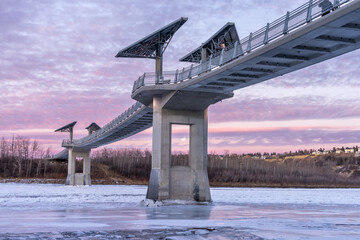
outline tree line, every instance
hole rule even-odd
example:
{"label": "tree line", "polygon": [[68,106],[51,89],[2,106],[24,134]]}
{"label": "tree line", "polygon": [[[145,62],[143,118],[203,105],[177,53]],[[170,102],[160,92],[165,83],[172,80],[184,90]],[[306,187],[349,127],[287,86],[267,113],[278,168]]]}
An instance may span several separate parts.
{"label": "tree line", "polygon": [[6,178],[8,177],[12,178],[49,177],[56,177],[56,173],[61,173],[66,167],[59,168],[58,166],[54,166],[48,161],[43,158],[50,153],[50,149],[45,149],[41,146],[37,140],[32,140],[19,136],[13,136],[12,139],[8,140],[4,138],[1,139],[0,144],[0,177]]}
{"label": "tree line", "polygon": [[[350,155],[338,155],[332,154],[313,157],[309,156],[301,159],[288,157],[268,160],[260,159],[249,156],[242,156],[234,154],[220,161],[218,155],[209,155],[208,162],[208,168],[209,180],[216,182],[234,182],[284,186],[291,185],[312,186],[316,185],[341,186],[347,185],[352,186],[360,186],[360,178],[357,173],[360,173],[360,159]],[[350,176],[341,175],[340,172],[347,172],[355,171],[356,173]]]}
{"label": "tree line", "polygon": [[[273,185],[292,185],[311,186],[315,185],[342,186],[360,186],[360,158],[347,154],[340,155],[332,154],[317,156],[309,156],[301,159],[289,156],[285,158],[269,159],[259,159],[256,154],[250,155],[230,154],[220,155],[211,152],[208,156],[208,171],[210,183],[233,183]],[[45,149],[35,140],[31,140],[21,137],[14,137],[9,140],[2,138],[0,144],[0,177],[5,178],[52,178],[65,179],[67,174],[67,161],[53,161],[45,160],[44,156],[49,155],[49,149]],[[148,180],[150,175],[151,167],[151,152],[147,150],[133,149],[115,149],[103,148],[91,152],[91,179],[103,179],[108,177],[121,176],[133,179]],[[172,154],[170,166],[180,165],[189,166],[188,154],[179,152]]]}

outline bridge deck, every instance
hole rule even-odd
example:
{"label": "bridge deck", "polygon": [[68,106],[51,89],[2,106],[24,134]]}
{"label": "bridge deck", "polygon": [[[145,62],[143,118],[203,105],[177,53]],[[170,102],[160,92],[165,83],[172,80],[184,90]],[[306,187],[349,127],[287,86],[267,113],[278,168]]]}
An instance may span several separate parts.
{"label": "bridge deck", "polygon": [[[150,103],[154,95],[167,93],[172,91],[214,93],[222,94],[232,92],[237,89],[243,88],[326,60],[360,48],[360,1],[341,1],[342,6],[322,17],[320,12],[316,10],[317,5],[314,6],[310,21],[307,21],[308,3],[272,23],[239,42],[235,47],[224,52],[218,56],[198,65],[194,65],[181,71],[178,70],[164,75],[164,81],[160,84],[154,85],[150,74],[145,74],[134,83],[132,98],[137,100],[146,105]],[[295,24],[291,18],[296,18],[299,22]]]}
{"label": "bridge deck", "polygon": [[[63,140],[62,147],[68,147],[86,149],[96,148],[100,146],[112,143],[133,135],[148,128],[152,127],[152,108],[147,107],[138,102],[131,107],[123,113],[106,125],[98,130],[87,136],[83,138],[71,141],[69,139]],[[51,159],[67,159],[68,155],[67,149],[65,149],[50,158]]]}

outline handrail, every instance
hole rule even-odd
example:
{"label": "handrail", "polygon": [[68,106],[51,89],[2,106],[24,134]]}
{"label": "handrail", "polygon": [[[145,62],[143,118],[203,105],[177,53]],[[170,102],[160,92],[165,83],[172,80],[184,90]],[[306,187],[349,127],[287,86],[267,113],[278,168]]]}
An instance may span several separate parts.
{"label": "handrail", "polygon": [[112,130],[118,127],[118,125],[130,118],[140,109],[145,108],[145,105],[144,105],[139,102],[137,102],[134,104],[117,117],[111,121],[101,128],[84,137],[80,139],[73,140],[72,142],[68,139],[64,139],[62,143],[63,148],[64,147],[70,147],[74,146],[83,145],[90,142],[95,140],[105,135]]}
{"label": "handrail", "polygon": [[180,70],[164,72],[160,81],[156,81],[156,73],[145,73],[134,82],[132,93],[143,86],[152,85],[173,84],[177,84],[209,71],[215,68],[225,64],[239,57],[244,56],[257,49],[287,34],[292,31],[297,29],[308,23],[318,19],[324,14],[333,11],[347,3],[356,0],[334,0],[331,8],[322,9],[319,5],[323,0],[309,0],[309,2],[304,4],[290,12],[288,12],[284,15],[271,23],[269,23],[264,27],[250,34],[234,44],[233,48],[225,49],[215,56],[211,56],[208,60],[196,65],[192,64],[188,67],[184,68]]}

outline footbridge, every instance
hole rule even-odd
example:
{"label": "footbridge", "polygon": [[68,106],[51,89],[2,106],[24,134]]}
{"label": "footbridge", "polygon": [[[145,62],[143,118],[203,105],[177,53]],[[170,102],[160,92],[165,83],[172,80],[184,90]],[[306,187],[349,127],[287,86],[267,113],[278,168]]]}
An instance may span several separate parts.
{"label": "footbridge", "polygon": [[[257,31],[242,39],[239,38],[234,23],[228,23],[200,46],[179,60],[192,63],[189,67],[165,73],[162,68],[162,55],[176,31],[186,22],[187,18],[181,18],[120,51],[115,57],[151,58],[155,60],[155,73],[143,73],[134,83],[131,97],[137,102],[125,112],[101,128],[89,133],[85,138],[64,140],[62,144],[65,149],[53,158],[68,158],[68,173],[67,184],[75,185],[82,184],[90,184],[90,162],[89,155],[91,149],[123,139],[153,126],[152,151],[152,167],[147,194],[147,198],[156,200],[173,199],[190,199],[198,201],[211,201],[207,171],[207,110],[210,105],[233,96],[233,91],[268,80],[355,50],[360,48],[360,0],[310,0],[310,1],[285,15]],[[171,162],[171,129],[173,124],[182,124],[190,126],[189,166],[173,166]],[[74,164],[76,157],[84,158],[84,173],[79,175],[75,175]],[[71,132],[72,128],[64,128]]]}

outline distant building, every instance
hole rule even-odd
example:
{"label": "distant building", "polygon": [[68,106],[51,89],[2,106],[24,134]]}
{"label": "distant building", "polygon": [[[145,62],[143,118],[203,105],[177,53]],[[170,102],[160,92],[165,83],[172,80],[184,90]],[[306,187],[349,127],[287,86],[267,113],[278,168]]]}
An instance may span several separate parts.
{"label": "distant building", "polygon": [[355,152],[354,148],[346,148],[345,151],[345,153],[354,153]]}
{"label": "distant building", "polygon": [[341,149],[336,149],[335,153],[338,154],[345,152]]}
{"label": "distant building", "polygon": [[317,150],[317,151],[312,152],[312,155],[324,155],[325,153],[325,152]]}

